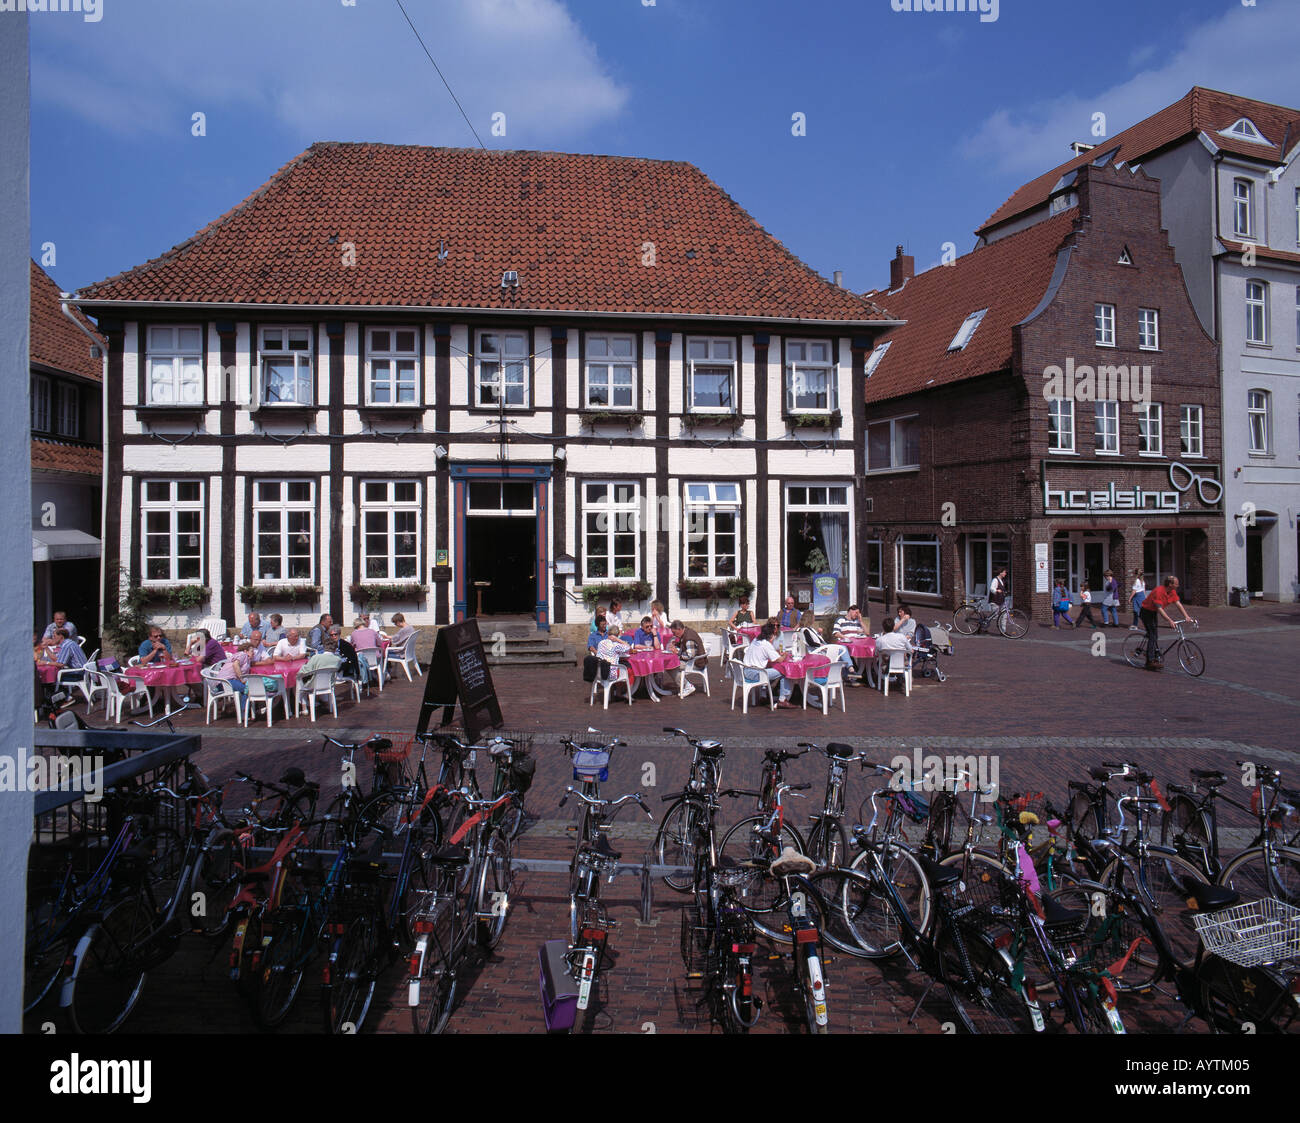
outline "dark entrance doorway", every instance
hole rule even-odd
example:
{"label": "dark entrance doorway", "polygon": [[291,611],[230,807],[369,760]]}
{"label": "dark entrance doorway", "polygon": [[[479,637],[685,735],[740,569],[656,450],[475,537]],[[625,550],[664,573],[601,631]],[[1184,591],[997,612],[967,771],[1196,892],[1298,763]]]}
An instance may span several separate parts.
{"label": "dark entrance doorway", "polygon": [[488,583],[482,590],[482,615],[534,614],[537,602],[536,559],[536,517],[471,517],[466,518],[468,558],[467,616],[477,616],[479,581]]}

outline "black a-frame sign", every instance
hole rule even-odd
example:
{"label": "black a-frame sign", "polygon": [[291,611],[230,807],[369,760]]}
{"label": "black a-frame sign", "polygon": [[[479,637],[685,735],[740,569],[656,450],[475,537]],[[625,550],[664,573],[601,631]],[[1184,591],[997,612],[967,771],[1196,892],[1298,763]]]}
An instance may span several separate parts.
{"label": "black a-frame sign", "polygon": [[451,724],[456,702],[460,701],[465,739],[473,743],[485,728],[499,728],[504,722],[476,622],[471,620],[442,627],[438,632],[426,682],[417,729],[418,734],[426,733],[436,709],[443,707],[442,725]]}

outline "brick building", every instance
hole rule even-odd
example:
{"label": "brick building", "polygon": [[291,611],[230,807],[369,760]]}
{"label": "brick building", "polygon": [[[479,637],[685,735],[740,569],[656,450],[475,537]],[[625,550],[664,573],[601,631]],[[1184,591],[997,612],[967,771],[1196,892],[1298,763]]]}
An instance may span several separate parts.
{"label": "brick building", "polygon": [[908,322],[890,332],[868,358],[864,505],[868,584],[924,607],[947,607],[986,589],[992,574],[1007,566],[1015,602],[1040,618],[1050,612],[1050,583],[1059,576],[1075,595],[1084,579],[1097,591],[1107,567],[1120,576],[1141,567],[1149,583],[1174,572],[1192,603],[1222,603],[1225,590],[1217,350],[1196,315],[1161,221],[1159,184],[1143,173],[1115,167],[1104,158],[1080,167],[1055,186],[1049,217],[919,276],[901,250],[891,266],[891,291],[868,294]]}

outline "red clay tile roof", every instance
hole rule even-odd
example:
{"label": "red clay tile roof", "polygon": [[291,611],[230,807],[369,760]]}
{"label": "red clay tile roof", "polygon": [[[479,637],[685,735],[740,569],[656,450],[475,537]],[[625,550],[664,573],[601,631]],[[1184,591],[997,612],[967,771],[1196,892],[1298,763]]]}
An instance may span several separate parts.
{"label": "red clay tile roof", "polygon": [[[879,342],[891,345],[866,382],[865,399],[870,402],[896,397],[1006,369],[1011,367],[1013,344],[1012,328],[1034,310],[1046,291],[1057,263],[1057,252],[1072,231],[1078,210],[1061,214],[963,256],[950,265],[937,266],[908,280],[900,290],[879,294],[893,312],[909,322],[888,332]],[[951,352],[947,349],[969,314],[983,309],[988,310],[964,349]]]}
{"label": "red clay tile roof", "polygon": [[1219,237],[1218,240],[1227,252],[1240,255],[1245,253],[1249,249],[1253,249],[1257,260],[1270,260],[1288,263],[1300,263],[1300,253],[1272,249],[1266,246],[1232,240]]}
{"label": "red clay tile roof", "polygon": [[[1181,139],[1204,131],[1219,149],[1278,165],[1300,140],[1300,111],[1195,86],[1185,97],[1109,139],[1099,140],[1095,149],[1080,155],[1022,186],[976,230],[979,235],[1020,214],[1046,203],[1054,186],[1064,174],[1118,148],[1115,160],[1132,164]],[[1270,144],[1252,143],[1219,133],[1244,116],[1250,119]]]}
{"label": "red clay tile roof", "polygon": [[[159,258],[82,290],[86,301],[150,301],[594,311],[860,321],[889,319],[876,305],[817,276],[697,168],[684,162],[529,151],[493,151],[329,142],[313,145],[238,206]],[[518,270],[519,288],[502,290],[502,273]],[[355,245],[355,266],[342,265],[346,242]],[[655,265],[642,262],[651,242]]]}
{"label": "red clay tile roof", "polygon": [[102,476],[103,454],[102,449],[37,438],[32,438],[31,443],[31,467],[37,469]]}
{"label": "red clay tile roof", "polygon": [[[102,381],[102,360],[91,357],[91,341],[70,322],[61,310],[60,289],[33,260],[30,265],[30,361],[56,370],[79,375],[98,381]],[[74,308],[69,309],[93,333],[101,339],[93,324]]]}

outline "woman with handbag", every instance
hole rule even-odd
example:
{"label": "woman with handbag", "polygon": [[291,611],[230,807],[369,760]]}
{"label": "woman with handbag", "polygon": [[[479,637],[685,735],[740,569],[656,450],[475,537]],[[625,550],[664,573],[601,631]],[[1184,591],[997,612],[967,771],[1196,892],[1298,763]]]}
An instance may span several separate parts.
{"label": "woman with handbag", "polygon": [[1071,607],[1071,599],[1062,579],[1058,579],[1052,596],[1053,614],[1053,628],[1059,630],[1062,618],[1067,626],[1074,627],[1074,623],[1069,616],[1069,611]]}
{"label": "woman with handbag", "polygon": [[1133,569],[1130,597],[1133,615],[1133,621],[1129,631],[1140,631],[1139,623],[1141,607],[1146,595],[1146,589],[1141,569]]}

